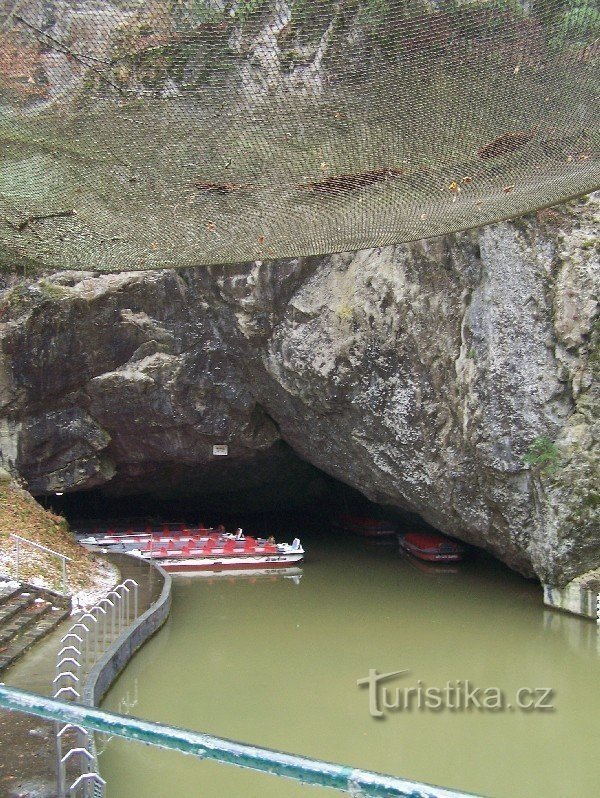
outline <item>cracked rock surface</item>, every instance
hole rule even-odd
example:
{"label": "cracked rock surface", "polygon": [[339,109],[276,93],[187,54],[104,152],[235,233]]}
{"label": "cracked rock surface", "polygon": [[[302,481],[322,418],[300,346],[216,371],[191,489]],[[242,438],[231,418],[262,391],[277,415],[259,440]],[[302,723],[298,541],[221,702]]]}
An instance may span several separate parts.
{"label": "cracked rock surface", "polygon": [[[1,304],[0,437],[4,464],[18,470],[34,493],[99,487],[110,494],[243,495],[261,503],[318,495],[319,470],[358,489],[373,501],[415,512],[443,531],[484,548],[522,572],[559,584],[600,564],[598,371],[600,362],[598,310],[600,201],[597,195],[569,206],[466,233],[403,245],[324,257],[182,270],[120,273],[59,272],[32,279],[7,275]],[[228,458],[213,457],[213,444],[229,444]],[[549,462],[535,457],[545,440]]]}

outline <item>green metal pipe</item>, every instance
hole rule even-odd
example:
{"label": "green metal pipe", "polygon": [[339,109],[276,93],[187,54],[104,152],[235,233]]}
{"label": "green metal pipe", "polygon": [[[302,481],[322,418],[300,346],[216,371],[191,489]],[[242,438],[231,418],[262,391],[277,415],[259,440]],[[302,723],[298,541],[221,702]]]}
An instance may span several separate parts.
{"label": "green metal pipe", "polygon": [[362,798],[467,798],[470,794],[427,785],[391,776],[353,768],[241,743],[192,731],[141,720],[73,703],[67,703],[0,684],[0,707],[44,718],[82,726],[88,729],[196,756],[288,778],[307,784],[332,788]]}

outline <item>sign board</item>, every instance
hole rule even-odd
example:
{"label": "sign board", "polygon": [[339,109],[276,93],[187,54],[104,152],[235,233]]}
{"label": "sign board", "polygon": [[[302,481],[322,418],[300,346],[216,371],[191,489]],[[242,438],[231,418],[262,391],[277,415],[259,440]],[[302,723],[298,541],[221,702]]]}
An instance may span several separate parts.
{"label": "sign board", "polygon": [[217,445],[213,445],[212,450],[214,456],[228,456],[228,446],[223,444],[219,444]]}

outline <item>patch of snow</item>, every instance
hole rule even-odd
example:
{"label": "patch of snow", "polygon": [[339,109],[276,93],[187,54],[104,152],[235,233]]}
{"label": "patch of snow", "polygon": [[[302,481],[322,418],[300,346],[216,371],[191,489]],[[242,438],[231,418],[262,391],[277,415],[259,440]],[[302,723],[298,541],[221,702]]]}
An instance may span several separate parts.
{"label": "patch of snow", "polygon": [[[73,612],[79,612],[91,608],[117,584],[119,576],[118,571],[110,563],[98,558],[95,561],[95,574],[85,590],[76,591],[72,596]],[[15,552],[3,551],[0,555],[0,571],[7,576],[0,579],[0,592],[17,588],[21,584],[7,575],[16,571]],[[38,588],[44,588],[53,591],[61,591],[60,577],[49,580],[40,573],[27,579],[28,583]],[[45,562],[38,552],[28,553],[27,561],[29,566],[38,567],[43,572]]]}
{"label": "patch of snow", "polygon": [[72,615],[85,611],[96,605],[117,583],[119,575],[117,570],[109,564],[100,561],[101,567],[96,570],[92,586],[73,594],[72,599]]}

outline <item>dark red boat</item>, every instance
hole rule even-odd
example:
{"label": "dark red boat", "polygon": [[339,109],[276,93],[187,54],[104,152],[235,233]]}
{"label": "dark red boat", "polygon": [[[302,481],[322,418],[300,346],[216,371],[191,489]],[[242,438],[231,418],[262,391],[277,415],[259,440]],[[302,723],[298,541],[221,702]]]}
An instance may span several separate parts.
{"label": "dark red boat", "polygon": [[466,552],[465,547],[457,541],[447,537],[437,532],[421,532],[417,531],[397,535],[400,547],[419,559],[426,561],[453,562],[462,560]]}
{"label": "dark red boat", "polygon": [[388,521],[368,516],[364,516],[345,514],[339,516],[333,524],[345,532],[363,537],[374,538],[393,536],[397,530],[393,523]]}

